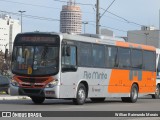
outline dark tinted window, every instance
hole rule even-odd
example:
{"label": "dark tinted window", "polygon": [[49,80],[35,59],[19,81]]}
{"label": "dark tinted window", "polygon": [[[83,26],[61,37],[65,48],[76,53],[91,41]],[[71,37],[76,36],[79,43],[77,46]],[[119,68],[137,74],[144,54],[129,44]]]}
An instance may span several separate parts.
{"label": "dark tinted window", "polygon": [[143,64],[144,70],[153,71],[157,70],[156,69],[156,65],[154,64],[156,64],[155,61],[156,63],[155,57],[156,59],[155,53],[150,51],[144,51],[143,54]]}
{"label": "dark tinted window", "polygon": [[130,49],[124,48],[119,48],[118,51],[118,57],[119,55],[118,59],[119,61],[118,66],[121,68],[129,68],[131,66],[130,61]]}
{"label": "dark tinted window", "polygon": [[[65,65],[77,65],[76,61],[77,62],[76,60],[77,56],[76,46],[63,46],[62,49],[63,52],[62,57],[62,64]],[[67,55],[66,51],[67,53],[67,49],[70,49],[70,55]]]}
{"label": "dark tinted window", "polygon": [[142,69],[142,51],[140,50],[132,49],[131,60],[132,64],[132,68]]}
{"label": "dark tinted window", "polygon": [[106,49],[106,66],[110,68],[115,67],[117,67],[117,63],[116,65],[117,59],[117,48],[115,47],[107,46]]}
{"label": "dark tinted window", "polygon": [[78,55],[79,53],[78,58],[78,64],[81,66],[91,66],[92,64],[91,60],[92,62],[91,52],[92,54],[91,49],[91,44],[84,43],[80,43],[79,46],[79,51]]}
{"label": "dark tinted window", "polygon": [[104,66],[105,64],[105,46],[103,45],[93,45],[92,50],[92,56],[93,66],[98,67],[106,67]]}

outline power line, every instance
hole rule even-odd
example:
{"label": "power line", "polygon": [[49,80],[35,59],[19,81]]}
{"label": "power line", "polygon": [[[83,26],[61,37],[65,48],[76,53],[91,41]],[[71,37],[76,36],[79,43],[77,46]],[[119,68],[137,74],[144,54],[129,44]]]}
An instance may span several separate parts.
{"label": "power line", "polygon": [[[40,5],[30,4],[19,2],[15,2],[7,0],[0,0],[0,1],[13,3],[18,4],[28,5],[31,6],[40,7],[52,9],[59,9],[61,8],[56,8],[48,6],[44,6]],[[108,13],[112,15],[125,21],[126,23],[139,26],[145,26],[138,23],[128,20],[127,19],[116,14],[109,11],[107,11]],[[24,14],[23,16],[29,18],[41,20],[54,21],[61,21],[58,19],[48,18],[44,17],[29,15]],[[104,26],[100,26],[102,27],[111,28],[109,29],[117,30],[123,32],[125,32],[125,30],[122,30],[115,28]],[[21,15],[16,13],[4,11],[0,11],[0,12],[4,12],[6,13],[15,15],[19,16]],[[87,4],[79,3],[77,4],[84,5],[88,5],[93,7],[95,5],[91,4]],[[58,0],[53,0],[55,1],[64,2],[66,3],[66,1]],[[95,13],[91,13],[87,12],[85,13],[93,14]],[[88,21],[94,23],[96,22],[94,21]],[[105,11],[104,7],[103,9],[102,7],[101,9]],[[117,19],[115,20],[117,20],[121,22],[123,22]],[[94,26],[95,28],[95,25]]]}
{"label": "power line", "polygon": [[96,3],[96,34],[99,34],[100,32],[100,20],[103,16],[113,4],[115,1],[115,0],[112,1],[112,2],[103,13],[100,17],[99,7],[100,8],[99,4],[99,0],[97,0]]}
{"label": "power line", "polygon": [[[38,16],[31,15],[23,14],[23,17],[34,19],[42,20],[53,21],[58,21],[58,22],[61,20],[57,19],[49,18]],[[14,15],[19,16],[21,15],[18,13],[5,11],[0,10],[0,12]],[[88,23],[89,24],[95,27],[95,24],[92,24],[96,22],[94,21],[87,21]]]}
{"label": "power line", "polygon": [[116,14],[109,11],[106,11],[109,13],[119,18],[124,20],[125,21],[130,24],[130,23],[133,24],[137,25],[138,26],[144,26],[146,25],[142,25],[138,23],[128,20],[127,19]]}
{"label": "power line", "polygon": [[[25,5],[29,6],[38,7],[50,9],[56,9],[61,10],[61,8],[57,8],[49,6],[45,6],[41,5],[31,4],[19,2],[15,2],[8,0],[0,0],[2,2],[6,2],[16,4]],[[83,11],[83,13],[92,14],[96,14],[91,12],[86,11]],[[84,4],[87,5],[89,4]],[[66,2],[65,0],[64,2]],[[55,1],[56,1],[57,0],[55,0]]]}
{"label": "power line", "polygon": [[[5,2],[13,3],[16,4],[27,5],[31,6],[38,7],[46,8],[53,9],[53,8],[54,7],[46,6],[38,5],[25,3],[20,2],[16,2],[8,0],[0,0],[0,1]],[[58,8],[54,8],[55,9],[60,9]]]}
{"label": "power line", "polygon": [[[41,20],[54,21],[58,21],[58,22],[61,20],[57,19],[56,19],[44,17],[31,15],[23,14],[23,17],[35,19]],[[17,16],[21,16],[21,14],[13,12],[4,11],[0,10],[0,12],[8,14],[16,15]],[[88,21],[86,22],[95,23],[95,21],[94,21]],[[69,19],[68,21],[70,21]],[[66,19],[66,21],[67,21],[67,20]],[[75,21],[75,23],[76,23],[76,22]]]}
{"label": "power line", "polygon": [[[36,16],[31,15],[23,14],[23,18],[24,17],[35,19],[41,20],[54,21],[61,21],[58,19],[48,18],[44,17]],[[21,16],[19,15],[21,14],[12,12],[4,11],[0,10],[0,12],[14,15],[19,16]]]}
{"label": "power line", "polygon": [[[48,6],[39,5],[24,3],[20,2],[16,2],[8,0],[0,0],[0,1],[5,2],[7,2],[17,4],[26,5],[30,6],[39,7],[50,9],[57,9],[61,10],[61,8],[56,8]],[[130,21],[125,18],[115,14],[116,13],[113,13],[109,11],[107,11],[108,13],[112,15],[125,21],[126,23],[140,26],[144,26],[145,25],[141,25],[135,22]],[[87,5],[92,6],[92,9],[94,5],[92,4],[87,4],[79,3],[77,4],[83,5]],[[58,0],[54,0],[52,1],[65,2],[66,4],[67,1]],[[87,12],[83,11],[83,13],[91,14],[95,14],[96,13]],[[104,7],[103,9],[102,7],[101,9],[105,11]],[[108,17],[109,19],[109,16],[105,16]],[[123,21],[118,20],[121,22]],[[119,19],[114,19],[116,20],[117,20]],[[113,19],[115,18],[111,18]],[[111,4],[110,5],[111,7]]]}
{"label": "power line", "polygon": [[[49,18],[37,16],[23,14],[23,17],[34,19],[42,20],[51,21],[55,21],[60,22],[60,20],[58,19]],[[107,26],[103,26],[103,25],[100,27],[107,28],[118,31],[127,33],[127,31],[120,29]],[[20,16],[20,14],[18,13],[11,12],[5,11],[1,11],[0,9],[0,12],[5,13],[12,14],[13,15]],[[88,23],[88,25],[90,25],[94,27],[95,27],[95,24],[92,24],[96,22],[94,21],[87,21]],[[138,36],[142,36],[145,37],[145,34],[142,34],[138,33],[140,34],[136,33],[130,33]],[[152,37],[148,36],[149,39],[158,39],[156,37]]]}
{"label": "power line", "polygon": [[120,29],[111,27],[105,26],[100,26],[106,28],[107,28],[118,31],[127,33],[127,31]]}
{"label": "power line", "polygon": [[[107,26],[103,26],[103,25],[100,27],[105,28],[106,28],[114,30],[121,32],[129,33],[128,32],[128,31],[121,29],[111,27]],[[147,37],[146,36],[145,34],[137,33],[130,33],[130,34],[139,36],[143,37]],[[148,36],[149,39],[159,39],[155,37],[152,37]],[[89,23],[87,24],[95,27],[95,24]]]}
{"label": "power line", "polygon": [[114,16],[119,18],[125,21],[130,24],[134,24],[138,26],[144,26],[146,25],[142,25],[140,24],[129,20],[114,13],[109,11],[107,11],[103,8],[100,8],[103,10]]}
{"label": "power line", "polygon": [[[85,5],[91,6],[95,6],[93,4],[89,4],[79,3],[76,2],[76,4],[83,5],[87,6]],[[62,3],[67,3],[67,1],[59,0],[54,0],[52,1],[64,2]]]}
{"label": "power line", "polygon": [[101,19],[103,16],[113,4],[115,1],[115,0],[112,1],[112,2],[103,13],[100,17],[99,19]]}

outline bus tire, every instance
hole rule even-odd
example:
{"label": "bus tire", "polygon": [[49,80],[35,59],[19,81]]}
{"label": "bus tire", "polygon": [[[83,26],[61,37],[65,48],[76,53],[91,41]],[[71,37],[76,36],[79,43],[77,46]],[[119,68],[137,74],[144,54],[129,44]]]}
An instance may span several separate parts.
{"label": "bus tire", "polygon": [[77,105],[83,105],[85,102],[87,94],[86,91],[86,86],[85,88],[84,84],[80,83],[77,90],[76,98],[73,99],[73,103]]}
{"label": "bus tire", "polygon": [[42,104],[44,102],[45,98],[46,97],[37,97],[31,96],[33,97],[30,97],[35,104]]}
{"label": "bus tire", "polygon": [[160,94],[160,89],[158,84],[156,87],[156,91],[154,95],[152,95],[153,100],[154,99],[158,99]]}
{"label": "bus tire", "polygon": [[135,84],[133,84],[131,88],[130,95],[130,97],[123,97],[121,98],[123,102],[127,102],[134,103],[137,101],[138,97],[138,86]]}
{"label": "bus tire", "polygon": [[105,98],[90,98],[92,102],[96,102],[94,103],[100,102],[104,102],[105,100]]}
{"label": "bus tire", "polygon": [[130,97],[129,98],[129,102],[134,103],[137,101],[138,97],[138,86],[135,84],[133,84],[131,88]]}

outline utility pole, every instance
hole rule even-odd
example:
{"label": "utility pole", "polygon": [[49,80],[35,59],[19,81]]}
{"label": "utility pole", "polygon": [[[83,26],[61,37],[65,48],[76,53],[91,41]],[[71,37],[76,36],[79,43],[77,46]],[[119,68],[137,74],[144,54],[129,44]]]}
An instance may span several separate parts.
{"label": "utility pole", "polygon": [[96,34],[100,34],[100,19],[99,6],[99,0],[97,0],[96,7]]}

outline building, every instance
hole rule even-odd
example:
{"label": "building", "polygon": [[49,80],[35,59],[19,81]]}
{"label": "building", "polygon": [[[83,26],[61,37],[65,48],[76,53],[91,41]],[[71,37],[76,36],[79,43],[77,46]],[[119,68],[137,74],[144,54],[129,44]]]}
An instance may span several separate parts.
{"label": "building", "polygon": [[19,34],[21,30],[21,26],[19,20],[11,19],[12,18],[8,15],[2,14],[0,16],[0,52],[2,49],[2,52],[5,52],[5,49],[8,49],[10,53],[12,52],[12,48],[15,37],[17,34],[18,32]]}
{"label": "building", "polygon": [[131,42],[140,44],[151,45],[157,47],[155,48],[160,48],[160,30],[157,30],[157,29],[153,27],[148,27],[144,26],[140,29],[142,30],[137,30],[129,31],[127,32],[128,42]]}
{"label": "building", "polygon": [[71,0],[67,3],[67,5],[62,6],[62,10],[60,14],[60,32],[65,33],[74,33],[78,34],[82,32],[82,15],[81,11],[80,6],[75,5],[75,4],[76,3]]}
{"label": "building", "polygon": [[108,29],[101,29],[101,35],[109,36],[113,37],[113,31],[112,31]]}

